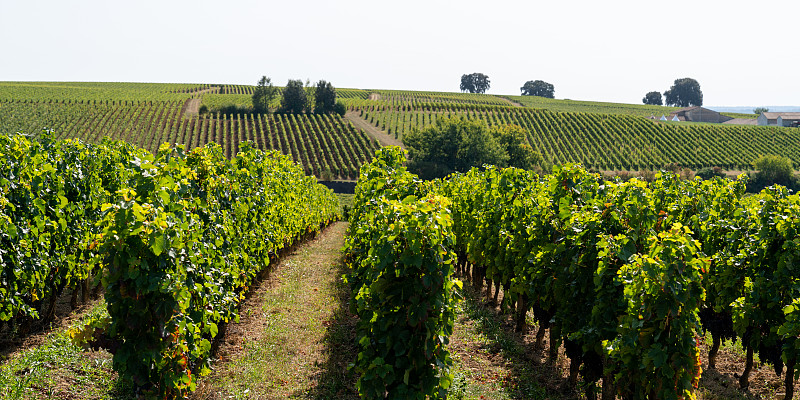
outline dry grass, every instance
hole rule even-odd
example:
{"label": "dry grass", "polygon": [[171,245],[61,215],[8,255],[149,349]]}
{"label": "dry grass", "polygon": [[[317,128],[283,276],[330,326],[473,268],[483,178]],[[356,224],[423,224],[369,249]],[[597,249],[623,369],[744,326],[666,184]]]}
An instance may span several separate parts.
{"label": "dry grass", "polygon": [[341,279],[343,273],[340,255],[346,223],[336,223],[328,228],[317,238],[301,246],[282,260],[242,307],[240,323],[228,325],[225,341],[217,355],[215,372],[203,380],[193,398],[198,399],[275,399],[298,398],[307,399],[358,398],[353,389],[354,377],[346,368],[356,353],[354,339],[355,320],[347,311],[347,291]]}

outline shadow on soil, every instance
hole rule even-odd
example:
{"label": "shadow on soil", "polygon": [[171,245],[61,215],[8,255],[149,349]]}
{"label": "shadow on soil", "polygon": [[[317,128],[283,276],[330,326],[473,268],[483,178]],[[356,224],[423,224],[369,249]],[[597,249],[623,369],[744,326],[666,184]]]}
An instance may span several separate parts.
{"label": "shadow on soil", "polygon": [[[468,350],[476,348],[494,363],[504,363],[503,368],[508,371],[508,375],[501,385],[510,399],[578,399],[578,395],[574,390],[566,389],[566,379],[562,374],[560,366],[548,361],[546,350],[537,350],[533,348],[536,327],[530,327],[527,336],[515,332],[511,314],[503,314],[498,307],[487,301],[465,280],[462,294],[464,298],[462,306],[463,312],[457,323],[472,322],[472,330],[480,333],[483,339],[466,344]],[[549,345],[545,342],[544,349]]]}
{"label": "shadow on soil", "polygon": [[[339,279],[330,283],[333,287],[334,296],[337,304],[332,318],[325,323],[328,328],[326,334],[322,340],[325,346],[323,360],[317,365],[319,372],[314,376],[315,386],[291,397],[296,398],[321,400],[326,399],[360,399],[355,388],[356,376],[354,372],[348,369],[348,365],[355,361],[358,350],[356,343],[356,327],[358,318],[349,311],[349,289],[346,283]],[[343,275],[346,269],[340,259],[337,263],[339,275]]]}

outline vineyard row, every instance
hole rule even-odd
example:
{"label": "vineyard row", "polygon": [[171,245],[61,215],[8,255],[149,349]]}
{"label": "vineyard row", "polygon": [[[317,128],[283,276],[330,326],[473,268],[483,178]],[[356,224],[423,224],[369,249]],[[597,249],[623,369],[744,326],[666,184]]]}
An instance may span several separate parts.
{"label": "vineyard row", "polygon": [[36,103],[0,102],[0,131],[11,132],[38,133],[44,128],[52,130],[61,138],[78,138],[87,142],[97,142],[105,136],[125,141],[153,152],[164,142],[182,144],[191,149],[213,142],[221,144],[227,157],[235,156],[243,142],[250,141],[261,150],[278,150],[302,164],[306,173],[322,178],[355,179],[360,166],[378,146],[374,140],[337,115],[232,115],[216,114],[190,115],[185,113],[184,101],[160,102],[69,104],[41,102]]}
{"label": "vineyard row", "polygon": [[693,169],[718,166],[726,169],[737,170],[749,169],[753,160],[760,155],[769,154],[790,157],[797,168],[800,164],[800,130],[788,128],[728,125],[683,125],[654,122],[640,117],[624,115],[558,112],[516,108],[496,108],[492,110],[475,110],[442,112],[420,111],[371,111],[366,107],[361,114],[367,121],[399,138],[415,129],[423,129],[435,123],[436,119],[443,117],[460,117],[483,120],[489,125],[516,124],[526,129],[529,143],[547,159],[555,164],[571,162],[602,170],[629,170],[658,169],[671,162]]}

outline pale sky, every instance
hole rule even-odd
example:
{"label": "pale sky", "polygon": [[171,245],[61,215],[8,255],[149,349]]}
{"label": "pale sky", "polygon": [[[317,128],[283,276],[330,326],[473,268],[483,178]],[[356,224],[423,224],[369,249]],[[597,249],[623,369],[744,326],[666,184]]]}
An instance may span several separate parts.
{"label": "pale sky", "polygon": [[0,81],[93,81],[255,84],[262,75],[270,76],[278,86],[290,79],[325,79],[342,88],[422,90],[458,92],[461,74],[481,72],[490,76],[492,94],[518,95],[525,81],[541,79],[554,85],[556,98],[639,103],[648,91],[667,91],[675,79],[689,77],[699,80],[707,106],[800,105],[800,0],[588,1],[472,1],[414,0],[398,2],[356,0],[344,1],[297,0],[279,1],[231,1],[0,0]]}

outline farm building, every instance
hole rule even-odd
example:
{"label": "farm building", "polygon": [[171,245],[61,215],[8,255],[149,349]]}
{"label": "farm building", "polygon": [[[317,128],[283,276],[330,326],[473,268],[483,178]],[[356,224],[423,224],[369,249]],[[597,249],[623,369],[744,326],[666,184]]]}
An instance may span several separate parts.
{"label": "farm building", "polygon": [[800,112],[764,112],[759,115],[758,120],[758,126],[773,126],[796,127],[800,124]]}
{"label": "farm building", "polygon": [[711,123],[722,123],[734,119],[730,117],[722,115],[715,111],[698,106],[681,109],[670,114],[668,118],[673,121],[677,120],[678,121],[702,122]]}

